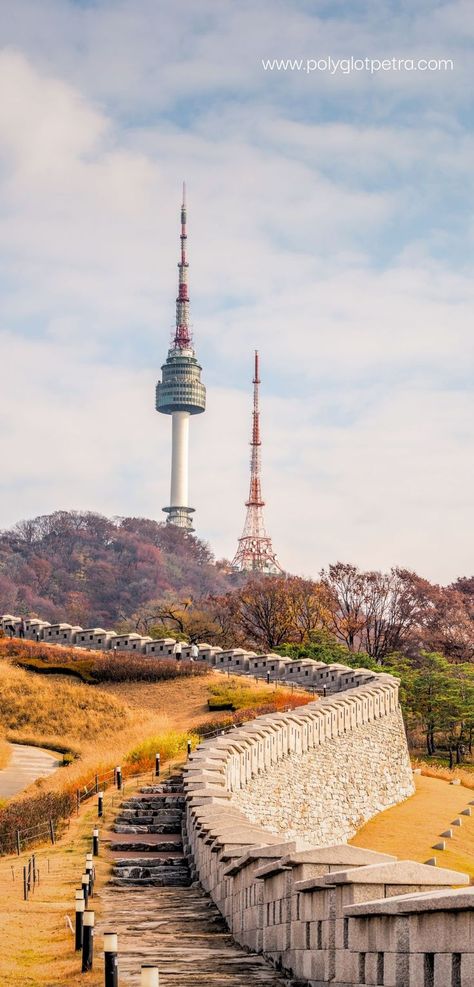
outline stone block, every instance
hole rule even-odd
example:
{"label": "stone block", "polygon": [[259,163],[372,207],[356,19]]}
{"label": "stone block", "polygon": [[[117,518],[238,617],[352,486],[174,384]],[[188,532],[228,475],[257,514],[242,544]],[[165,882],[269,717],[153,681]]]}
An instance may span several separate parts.
{"label": "stone block", "polygon": [[459,818],[457,818],[453,820],[451,824],[453,826],[460,827],[462,823],[461,819]]}
{"label": "stone block", "polygon": [[442,837],[448,838],[452,838],[453,834],[452,829],[448,829],[444,831],[439,835]]}
{"label": "stone block", "polygon": [[443,840],[435,844],[431,847],[434,849],[444,851],[446,848],[446,842]]}
{"label": "stone block", "polygon": [[457,778],[450,780],[450,785],[458,786],[461,785],[461,780]]}
{"label": "stone block", "polygon": [[449,953],[435,953],[434,958],[434,980],[433,987],[446,987],[452,983],[452,955]]}
{"label": "stone block", "polygon": [[461,811],[461,815],[467,816],[471,816],[472,815],[472,811],[470,807],[467,807]]}
{"label": "stone block", "polygon": [[399,958],[396,953],[388,952],[384,952],[384,977],[383,981],[384,987],[400,987],[401,980],[397,974],[399,973]]}
{"label": "stone block", "polygon": [[[462,954],[461,959],[461,984],[465,987],[469,987],[470,984],[474,984],[474,951],[470,951]],[[471,943],[470,950],[473,948]]]}

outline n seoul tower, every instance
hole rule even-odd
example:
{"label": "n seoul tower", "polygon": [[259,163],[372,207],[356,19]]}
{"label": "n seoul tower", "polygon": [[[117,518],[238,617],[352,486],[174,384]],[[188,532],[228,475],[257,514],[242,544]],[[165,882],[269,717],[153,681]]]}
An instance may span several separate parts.
{"label": "n seoul tower", "polygon": [[189,504],[188,486],[189,464],[189,416],[204,413],[206,405],[206,390],[201,381],[201,367],[196,357],[189,322],[188,264],[187,255],[187,221],[185,187],[183,183],[183,196],[181,210],[181,252],[178,264],[179,276],[178,296],[176,300],[176,330],[166,361],[162,367],[162,380],[156,384],[156,411],[172,416],[172,449],[170,506],[162,508],[167,515],[167,522],[190,532],[194,531],[191,516],[194,510]]}

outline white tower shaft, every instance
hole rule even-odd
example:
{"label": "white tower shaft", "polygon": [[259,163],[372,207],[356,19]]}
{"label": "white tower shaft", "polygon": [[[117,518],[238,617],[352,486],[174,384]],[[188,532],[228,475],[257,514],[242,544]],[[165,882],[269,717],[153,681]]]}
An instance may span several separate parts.
{"label": "white tower shaft", "polygon": [[189,455],[189,412],[183,411],[175,411],[172,415],[172,452],[170,507],[188,507],[189,495],[188,491]]}

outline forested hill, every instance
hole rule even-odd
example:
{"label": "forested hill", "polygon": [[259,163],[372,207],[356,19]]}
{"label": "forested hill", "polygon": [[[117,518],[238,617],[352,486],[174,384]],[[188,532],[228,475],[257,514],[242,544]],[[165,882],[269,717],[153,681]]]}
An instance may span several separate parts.
{"label": "forested hill", "polygon": [[192,535],[187,535],[179,529],[147,519],[133,518],[108,519],[97,514],[68,511],[59,511],[52,514],[21,522],[10,530],[0,533],[0,612],[34,612],[51,621],[65,619],[83,626],[112,626],[131,617],[140,606],[150,600],[175,596],[196,598],[228,591],[240,580],[215,562],[207,545]]}

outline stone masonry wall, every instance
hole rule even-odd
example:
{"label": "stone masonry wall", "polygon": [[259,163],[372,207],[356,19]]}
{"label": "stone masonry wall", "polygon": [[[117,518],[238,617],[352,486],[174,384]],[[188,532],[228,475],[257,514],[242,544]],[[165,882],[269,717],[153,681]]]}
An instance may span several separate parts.
{"label": "stone masonry wall", "polygon": [[386,987],[474,987],[473,925],[474,889],[450,890],[469,883],[468,874],[395,858],[344,843],[365,820],[414,792],[401,713],[398,706],[398,681],[380,673],[371,682],[294,710],[262,716],[226,734],[205,740],[192,752],[183,773],[186,802],[185,848],[195,875],[217,905],[236,940],[249,950],[262,953],[270,962],[307,987],[358,987],[362,984],[382,984]]}
{"label": "stone masonry wall", "polygon": [[233,793],[232,800],[244,813],[247,818],[272,833],[280,834],[285,840],[300,836],[309,846],[327,846],[349,840],[361,825],[377,813],[409,796],[414,789],[401,713],[398,708],[380,720],[362,725],[335,739],[327,739],[322,747],[310,749],[302,755],[293,753],[250,780],[247,786]]}

